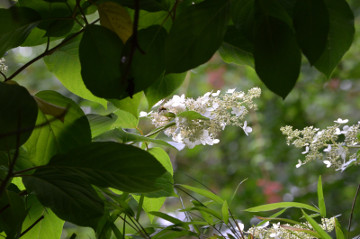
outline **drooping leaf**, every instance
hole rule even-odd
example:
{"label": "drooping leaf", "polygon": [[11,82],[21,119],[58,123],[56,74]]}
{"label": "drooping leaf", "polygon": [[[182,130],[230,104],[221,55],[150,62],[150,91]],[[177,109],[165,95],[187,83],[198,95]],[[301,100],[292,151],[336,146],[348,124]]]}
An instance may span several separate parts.
{"label": "drooping leaf", "polygon": [[187,73],[184,73],[180,74],[169,74],[159,78],[158,80],[154,82],[145,90],[145,94],[148,101],[149,107],[150,108],[159,101],[172,94],[183,82],[185,78],[186,74]]}
{"label": "drooping leaf", "polygon": [[319,59],[325,49],[328,34],[329,30],[329,16],[327,8],[323,0],[297,0],[294,10],[294,27],[296,31],[296,37],[299,44],[304,54],[312,65]]}
{"label": "drooping leaf", "polygon": [[29,211],[22,225],[22,230],[23,232],[27,229],[43,216],[43,218],[30,230],[24,234],[21,238],[26,239],[48,239],[52,238],[56,239],[61,237],[64,221],[58,218],[49,208],[45,208],[36,198],[33,194],[27,197],[26,205]]}
{"label": "drooping leaf", "polygon": [[227,224],[229,220],[229,210],[228,205],[226,200],[224,200],[222,207],[222,217],[223,221]]}
{"label": "drooping leaf", "polygon": [[57,118],[63,122],[67,111],[66,108],[55,105],[45,101],[40,98],[36,96],[34,96],[34,98],[38,106],[39,110],[40,110],[45,114],[52,116],[55,118]]}
{"label": "drooping leaf", "polygon": [[95,227],[104,213],[104,202],[99,197],[91,185],[79,176],[67,174],[61,170],[50,170],[45,169],[41,170],[37,170],[34,174],[23,177],[23,181],[28,191],[35,194],[43,206],[48,207],[61,219],[74,223],[81,226],[88,226]]}
{"label": "drooping leaf", "polygon": [[184,72],[206,62],[215,52],[220,47],[225,33],[229,15],[229,1],[208,0],[201,3],[190,6],[186,11],[182,11],[180,15],[176,17],[167,39],[165,49],[166,69],[167,73],[177,73]]}
{"label": "drooping leaf", "polygon": [[104,27],[96,25],[88,25],[85,29],[84,33],[79,46],[79,55],[81,67],[81,76],[87,88],[95,95],[99,97],[106,98],[122,99],[129,95],[128,90],[129,85],[127,79],[123,79],[122,58],[123,43],[114,32]]}
{"label": "drooping leaf", "polygon": [[114,2],[105,2],[103,3],[98,5],[98,9],[100,18],[100,21],[101,25],[111,30],[116,33],[121,40],[122,40],[124,44],[129,38],[132,34],[132,21],[129,14],[128,13],[125,8],[118,4]]}
{"label": "drooping leaf", "polygon": [[325,50],[319,58],[314,64],[315,67],[329,78],[337,64],[338,64],[342,57],[349,48],[353,40],[354,35],[355,31],[354,26],[354,17],[352,12],[347,2],[343,0],[324,0],[329,16],[329,30]]}
{"label": "drooping leaf", "polygon": [[74,40],[62,47],[58,49],[52,54],[43,58],[48,68],[59,80],[68,90],[82,98],[102,104],[106,108],[107,104],[106,100],[97,97],[92,94],[86,87],[82,79],[80,74],[81,68],[79,58],[79,44],[82,36],[77,36]]}
{"label": "drooping leaf", "polygon": [[[133,78],[134,88],[134,93],[142,91],[146,89],[160,78],[162,77],[165,70],[165,50],[164,46],[167,33],[165,29],[159,26],[151,26],[151,27],[144,29],[138,31],[138,42],[139,46],[143,52],[140,52],[139,49],[135,51],[131,65],[131,77]],[[129,41],[131,46],[131,38],[130,38]]]}
{"label": "drooping leaf", "polygon": [[124,191],[141,193],[150,192],[161,190],[161,186],[155,184],[156,180],[162,176],[166,171],[162,165],[149,153],[133,146],[111,142],[95,142],[90,144],[73,149],[65,154],[61,154],[54,156],[46,167],[38,169],[35,174],[43,172],[52,172],[63,171],[64,175],[78,175],[92,184],[102,187],[110,187]]}
{"label": "drooping leaf", "polygon": [[261,212],[274,210],[279,209],[288,208],[292,208],[292,207],[305,209],[316,212],[318,212],[320,211],[316,208],[312,206],[306,204],[294,202],[282,202],[278,203],[275,203],[258,206],[249,208],[244,211],[251,212]]}
{"label": "drooping leaf", "polygon": [[341,228],[341,226],[337,218],[335,218],[335,226],[336,238],[339,239],[344,239],[346,238]]}
{"label": "drooping leaf", "polygon": [[295,36],[292,30],[288,25],[288,24],[272,16],[268,15],[260,9],[258,9],[257,26],[255,36],[255,47],[254,51],[255,69],[260,78],[270,90],[282,97],[285,98],[294,86],[299,75],[301,60],[301,56],[299,48],[297,44]]}
{"label": "drooping leaf", "polygon": [[189,228],[187,224],[180,220],[174,217],[164,213],[157,211],[151,211],[153,212],[148,212],[151,214],[157,217],[159,217],[174,224],[175,225],[181,226],[187,229]]}
{"label": "drooping leaf", "polygon": [[22,44],[33,28],[39,23],[40,17],[37,12],[29,8],[19,7],[14,7],[7,9],[0,9],[0,57],[3,56],[6,51],[10,49],[18,46]]}
{"label": "drooping leaf", "polygon": [[16,84],[0,82],[0,116],[0,150],[7,150],[12,149],[19,147],[27,141],[30,136],[33,129],[34,129],[38,111],[37,105],[35,101],[25,88]]}
{"label": "drooping leaf", "polygon": [[36,94],[36,96],[43,101],[67,110],[63,122],[55,117],[50,115],[47,115],[40,111],[39,112],[36,124],[41,126],[34,130],[30,138],[26,143],[24,147],[27,152],[29,160],[36,166],[47,164],[52,156],[53,156],[57,153],[63,153],[75,147],[87,144],[91,142],[91,133],[89,123],[80,107],[73,101],[54,91],[42,91]]}

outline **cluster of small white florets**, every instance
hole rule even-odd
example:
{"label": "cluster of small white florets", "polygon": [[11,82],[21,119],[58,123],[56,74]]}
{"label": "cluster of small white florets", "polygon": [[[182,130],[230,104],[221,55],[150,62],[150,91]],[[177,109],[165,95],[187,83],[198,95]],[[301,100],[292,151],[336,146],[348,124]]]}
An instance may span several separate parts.
{"label": "cluster of small white florets", "polygon": [[[227,90],[223,95],[219,89],[216,93],[210,92],[196,99],[191,98],[187,98],[183,95],[180,96],[176,95],[165,103],[162,100],[155,105],[159,107],[157,111],[153,111],[147,114],[151,119],[153,124],[157,127],[165,126],[174,121],[173,126],[167,128],[164,132],[166,135],[171,136],[174,141],[179,143],[183,143],[190,148],[200,144],[207,145],[211,145],[219,143],[219,139],[216,139],[217,134],[228,125],[232,125],[242,127],[247,136],[253,129],[247,125],[247,121],[242,121],[250,109],[257,109],[253,99],[259,97],[261,93],[260,88],[252,88],[246,93],[232,89]],[[179,114],[187,111],[196,112],[202,117],[187,117]]]}
{"label": "cluster of small white florets", "polygon": [[5,59],[4,58],[0,58],[0,72],[6,73],[5,72],[7,71],[8,67],[5,63]]}
{"label": "cluster of small white florets", "polygon": [[[257,239],[282,239],[286,238],[289,239],[296,239],[300,238],[305,239],[311,239],[315,237],[307,232],[314,232],[313,227],[308,223],[302,223],[293,225],[276,223],[271,224],[267,222],[267,223],[261,226],[257,227],[252,227],[246,232],[252,236]],[[330,232],[334,230],[335,226],[335,217],[331,218],[322,218],[322,224],[318,225],[325,231]]]}
{"label": "cluster of small white florets", "polygon": [[286,126],[281,128],[282,133],[287,136],[287,145],[291,144],[298,148],[304,148],[303,154],[306,156],[304,161],[299,160],[296,166],[298,168],[310,161],[318,159],[322,160],[327,167],[332,167],[338,170],[344,171],[350,164],[360,164],[357,160],[357,152],[360,147],[358,136],[360,132],[360,121],[356,124],[349,126],[347,119],[339,119],[336,120],[334,125],[329,126],[325,129],[321,130],[312,126],[306,127],[302,130],[293,130],[293,126]]}

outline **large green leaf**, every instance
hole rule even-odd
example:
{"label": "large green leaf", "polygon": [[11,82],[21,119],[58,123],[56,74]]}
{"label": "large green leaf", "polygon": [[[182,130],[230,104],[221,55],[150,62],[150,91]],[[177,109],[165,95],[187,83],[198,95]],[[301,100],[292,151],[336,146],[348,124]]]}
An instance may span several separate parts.
{"label": "large green leaf", "polygon": [[13,149],[20,146],[26,142],[30,136],[32,131],[35,126],[38,111],[36,103],[32,96],[28,92],[24,87],[20,86],[15,83],[2,83],[1,81],[0,86],[0,150],[6,150]]}
{"label": "large green leaf", "polygon": [[88,25],[85,29],[84,33],[79,46],[79,54],[81,66],[81,75],[86,86],[92,93],[98,97],[120,99],[127,97],[132,91],[133,86],[129,84],[128,80],[123,78],[123,63],[122,58],[123,44],[119,37],[112,31],[104,27],[96,25]]}
{"label": "large green leaf", "polygon": [[299,75],[301,60],[301,55],[300,50],[297,44],[295,36],[292,30],[287,23],[276,18],[264,11],[259,2],[264,0],[258,0],[257,9],[257,26],[255,36],[255,47],[254,51],[255,69],[260,78],[270,90],[284,98],[287,96],[294,86]]}
{"label": "large green leaf", "polygon": [[135,117],[138,118],[139,116],[139,106],[144,96],[143,92],[140,92],[135,94],[131,97],[127,97],[121,100],[111,100],[109,101],[115,105],[115,106],[121,110],[126,111],[130,113]]}
{"label": "large green leaf", "polygon": [[95,137],[111,129],[113,125],[117,118],[118,117],[114,114],[110,114],[105,116],[102,115],[91,114],[87,115],[86,115],[88,119],[90,124],[92,137]]}
{"label": "large green leaf", "polygon": [[86,180],[90,183],[102,187],[110,187],[128,192],[149,192],[161,190],[161,186],[155,184],[156,180],[162,176],[166,171],[162,165],[149,153],[133,146],[111,142],[96,142],[76,148],[65,154],[60,154],[53,157],[45,168],[38,169],[35,174],[43,172],[55,172],[62,171],[64,176],[69,175],[78,176]]}
{"label": "large green leaf", "polygon": [[323,0],[326,6],[328,11],[330,21],[329,24],[329,30],[325,50],[320,57],[314,64],[314,66],[328,77],[330,77],[332,72],[352,43],[355,31],[354,26],[354,17],[352,12],[348,4],[345,0]]}
{"label": "large green leaf", "polygon": [[33,192],[37,197],[43,206],[48,207],[61,219],[74,223],[81,226],[90,226],[95,228],[98,222],[104,213],[104,204],[91,185],[79,176],[70,174],[61,170],[42,168],[41,170],[37,170],[34,174],[23,177],[23,181],[28,192]]}
{"label": "large green leaf", "polygon": [[0,57],[3,56],[6,51],[10,49],[18,46],[22,44],[33,28],[36,27],[39,22],[40,18],[36,11],[28,8],[18,7],[13,7],[9,9],[0,9]]}
{"label": "large green leaf", "polygon": [[79,44],[82,36],[79,36],[69,43],[58,49],[52,54],[43,58],[48,68],[59,80],[68,90],[77,95],[85,99],[99,103],[106,107],[107,103],[106,100],[97,97],[92,94],[86,87],[82,80],[80,72],[81,68],[79,58]]}
{"label": "large green leaf", "polygon": [[27,197],[26,204],[28,209],[28,213],[22,225],[22,231],[24,231],[36,222],[39,218],[44,217],[39,222],[21,237],[23,239],[58,239],[61,237],[64,221],[58,218],[49,208],[45,208],[36,198],[33,194]]}
{"label": "large green leaf", "polygon": [[183,73],[181,74],[168,74],[162,77],[161,77],[145,90],[145,94],[148,101],[149,107],[150,108],[159,101],[172,94],[183,82],[185,78],[186,74],[187,73]]}
{"label": "large green leaf", "polygon": [[89,123],[80,107],[73,101],[54,91],[42,91],[36,94],[36,96],[45,101],[68,109],[64,118],[64,122],[51,116],[39,111],[37,122],[36,124],[41,126],[34,130],[30,138],[26,143],[24,147],[27,152],[30,161],[35,165],[44,165],[48,163],[51,157],[58,153],[63,153],[75,147],[86,144],[91,143],[91,133]]}
{"label": "large green leaf", "polygon": [[229,18],[229,1],[208,0],[201,3],[190,6],[186,11],[182,11],[180,15],[176,17],[167,39],[165,48],[166,70],[169,73],[177,73],[184,72],[208,61],[220,46],[224,36]]}
{"label": "large green leaf", "polygon": [[[139,46],[144,52],[142,53],[138,50],[135,51],[131,65],[131,75],[134,79],[134,93],[144,90],[161,77],[165,70],[165,52],[164,50],[165,40],[167,33],[165,29],[159,26],[151,26],[151,27],[138,31],[138,42]],[[130,46],[132,38],[129,38]]]}
{"label": "large green leaf", "polygon": [[298,0],[295,6],[293,19],[294,21],[294,26],[296,33],[297,40],[304,54],[308,59],[311,64],[314,64],[319,58],[322,54],[325,48],[328,34],[329,30],[329,16],[327,8],[323,0]]}

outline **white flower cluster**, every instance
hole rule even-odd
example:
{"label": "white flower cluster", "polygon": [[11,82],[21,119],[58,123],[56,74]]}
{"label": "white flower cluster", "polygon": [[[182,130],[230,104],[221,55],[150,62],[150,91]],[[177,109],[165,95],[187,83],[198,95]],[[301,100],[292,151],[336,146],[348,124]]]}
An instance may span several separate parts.
{"label": "white flower cluster", "polygon": [[[260,88],[252,88],[246,93],[229,89],[222,95],[219,89],[216,93],[209,92],[202,96],[196,99],[191,98],[187,98],[183,95],[175,95],[163,105],[163,101],[158,102],[155,106],[160,106],[157,111],[152,111],[147,114],[152,120],[152,123],[157,127],[162,127],[168,125],[173,122],[173,126],[167,128],[164,132],[166,135],[171,136],[174,141],[179,143],[183,143],[190,148],[200,144],[207,145],[211,145],[219,143],[219,139],[216,139],[217,134],[228,125],[232,125],[242,127],[246,135],[252,131],[252,128],[248,126],[246,121],[243,120],[249,109],[257,109],[253,99],[259,97],[261,93]],[[143,112],[140,116],[146,116]],[[190,113],[190,116],[183,113]]]}
{"label": "white flower cluster", "polygon": [[8,69],[8,67],[5,63],[5,59],[4,58],[0,58],[0,72],[1,72],[5,73]]}
{"label": "white flower cluster", "polygon": [[[247,233],[252,235],[256,239],[296,239],[300,238],[305,239],[312,239],[315,237],[307,232],[314,231],[312,227],[309,223],[302,223],[293,225],[285,224],[280,224],[280,222],[271,224],[268,222],[263,225],[258,227],[250,227]],[[335,226],[335,217],[330,218],[322,218],[322,223],[320,226],[324,231],[330,232],[334,230]]]}
{"label": "white flower cluster", "polygon": [[360,147],[358,135],[360,134],[360,121],[356,124],[351,126],[347,125],[348,119],[340,119],[334,120],[335,124],[326,128],[326,129],[321,130],[312,126],[306,127],[302,130],[293,130],[293,126],[286,126],[281,128],[282,133],[287,136],[287,145],[291,144],[298,148],[304,148],[303,154],[305,155],[305,161],[298,160],[298,164],[295,166],[298,168],[310,161],[318,159],[322,160],[327,167],[332,167],[338,170],[344,171],[350,164],[360,164],[357,160],[357,152]]}

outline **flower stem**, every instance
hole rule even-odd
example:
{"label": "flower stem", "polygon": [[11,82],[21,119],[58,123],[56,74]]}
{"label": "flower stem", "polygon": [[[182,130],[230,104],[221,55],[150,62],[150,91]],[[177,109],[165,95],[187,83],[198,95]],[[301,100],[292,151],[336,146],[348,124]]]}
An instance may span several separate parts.
{"label": "flower stem", "polygon": [[170,123],[164,126],[162,126],[149,133],[146,135],[144,136],[148,137],[152,136],[166,129],[175,125],[177,124],[174,122],[170,122]]}

